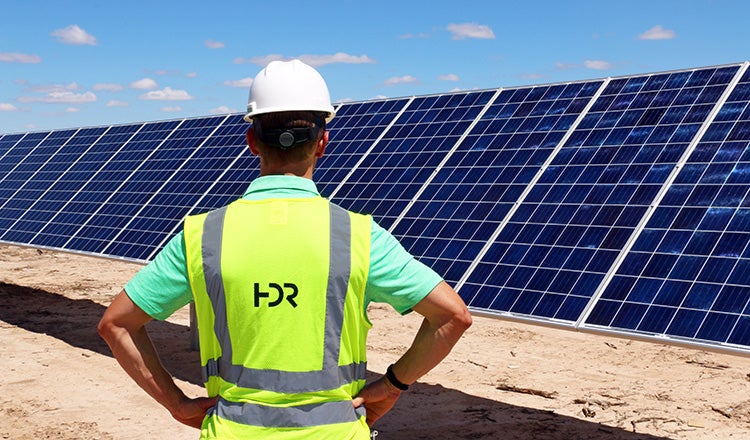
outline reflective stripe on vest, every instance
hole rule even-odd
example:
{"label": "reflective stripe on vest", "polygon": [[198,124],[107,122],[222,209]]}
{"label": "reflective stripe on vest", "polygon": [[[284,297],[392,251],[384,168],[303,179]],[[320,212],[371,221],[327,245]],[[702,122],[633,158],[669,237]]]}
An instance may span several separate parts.
{"label": "reflective stripe on vest", "polygon": [[328,281],[326,296],[326,309],[324,337],[323,368],[317,371],[299,372],[248,368],[243,365],[232,365],[232,346],[228,331],[227,313],[224,286],[221,270],[222,238],[226,207],[210,212],[204,222],[202,234],[202,258],[206,287],[214,313],[214,330],[223,353],[219,359],[209,359],[203,370],[204,382],[211,376],[219,376],[224,380],[240,387],[265,390],[287,394],[313,392],[335,389],[358,380],[365,380],[366,362],[354,363],[342,366],[338,365],[344,317],[344,308],[349,280],[351,260],[351,223],[348,211],[330,203],[330,257]]}
{"label": "reflective stripe on vest", "polygon": [[321,425],[355,421],[357,418],[366,416],[364,405],[357,408],[353,408],[351,401],[338,401],[288,407],[271,407],[257,404],[233,402],[220,398],[217,404],[209,413],[215,414],[224,419],[247,425],[258,425],[262,423],[264,427],[295,428],[308,427]]}

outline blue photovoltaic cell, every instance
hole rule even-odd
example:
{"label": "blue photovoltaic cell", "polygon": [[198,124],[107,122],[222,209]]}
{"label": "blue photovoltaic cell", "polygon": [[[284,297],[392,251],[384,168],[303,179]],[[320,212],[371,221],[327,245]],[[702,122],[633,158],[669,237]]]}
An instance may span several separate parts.
{"label": "blue photovoltaic cell", "polygon": [[432,181],[392,231],[409,251],[444,276],[452,285],[459,281],[516,201],[603,82],[597,82],[564,84],[504,90],[493,102]]}
{"label": "blue photovoltaic cell", "polygon": [[671,186],[587,319],[585,324],[708,342],[750,346],[750,201],[748,192],[750,186],[750,73],[748,69],[722,107]]}
{"label": "blue photovoltaic cell", "polygon": [[314,179],[320,193],[325,197],[329,197],[355,166],[373,143],[384,131],[408,101],[408,99],[394,99],[392,100],[345,104],[338,110],[336,116],[328,127],[330,132],[329,143],[323,158],[318,161],[314,174]]}
{"label": "blue photovoltaic cell", "polygon": [[[114,192],[127,175],[111,171],[113,164],[110,164],[123,146],[144,124],[110,127],[90,148],[81,154],[57,182],[46,193],[45,198],[53,207],[55,214],[50,220],[31,241],[32,245],[43,246],[82,251],[82,248],[64,246],[74,234],[104,202],[109,194]],[[130,163],[131,168],[137,165],[137,158]],[[128,163],[128,159],[120,159],[120,162]]]}
{"label": "blue photovoltaic cell", "polygon": [[[33,167],[39,167],[34,173],[8,201],[8,206],[0,209],[4,210],[12,204],[17,212],[12,216],[18,219],[4,233],[0,232],[0,240],[23,243],[30,243],[34,237],[47,223],[63,205],[65,200],[56,199],[53,189],[58,186],[62,180],[64,184],[74,185],[74,182],[63,181],[63,177],[68,170],[86,149],[91,145],[105,132],[107,128],[99,127],[53,133],[43,142],[48,148],[37,147],[28,157]],[[58,149],[53,144],[60,144]],[[42,165],[34,165],[37,161]]]}
{"label": "blue photovoltaic cell", "polygon": [[380,225],[387,229],[401,213],[442,160],[456,144],[495,93],[495,90],[415,98],[365,158],[354,174],[341,185],[331,200],[344,207],[357,212],[373,214]]}
{"label": "blue photovoltaic cell", "polygon": [[611,80],[535,185],[461,289],[462,296],[474,307],[573,323],[577,320],[672,171],[738,69],[734,66]]}

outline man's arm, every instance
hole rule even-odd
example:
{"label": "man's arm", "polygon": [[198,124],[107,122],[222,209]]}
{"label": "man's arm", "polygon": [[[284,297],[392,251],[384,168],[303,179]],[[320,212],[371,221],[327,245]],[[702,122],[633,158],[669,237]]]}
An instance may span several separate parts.
{"label": "man's arm", "polygon": [[[472,318],[464,302],[452,287],[443,281],[439,284],[423,299],[412,308],[425,318],[410,347],[394,365],[392,370],[396,378],[404,384],[411,384],[435,367],[446,357],[465,331],[472,324]],[[371,425],[391,409],[402,392],[384,377],[365,387],[353,401],[355,407],[365,404],[367,411],[367,423]]]}
{"label": "man's arm", "polygon": [[175,419],[189,426],[200,428],[207,410],[215,404],[217,398],[206,398],[190,399],[177,386],[171,376],[163,366],[144,326],[153,319],[136,305],[123,290],[106,310],[98,325],[98,332],[107,343],[121,366],[134,381],[152,397],[169,411]]}

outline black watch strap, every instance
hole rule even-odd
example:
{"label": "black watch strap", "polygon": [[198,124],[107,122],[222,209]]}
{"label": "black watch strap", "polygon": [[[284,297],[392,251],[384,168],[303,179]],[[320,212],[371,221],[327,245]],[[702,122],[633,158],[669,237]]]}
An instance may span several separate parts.
{"label": "black watch strap", "polygon": [[393,385],[398,389],[402,391],[407,391],[410,385],[405,384],[396,378],[396,377],[392,370],[393,364],[390,364],[387,369],[385,376],[389,381]]}

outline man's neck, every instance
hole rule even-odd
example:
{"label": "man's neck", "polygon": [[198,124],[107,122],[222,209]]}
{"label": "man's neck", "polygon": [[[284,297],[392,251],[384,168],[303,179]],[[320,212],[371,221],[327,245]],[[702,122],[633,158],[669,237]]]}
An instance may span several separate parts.
{"label": "man's neck", "polygon": [[307,171],[303,172],[288,171],[280,170],[264,170],[262,166],[261,169],[260,176],[282,175],[287,176],[294,176],[301,177],[309,179],[312,179],[313,172],[312,168]]}
{"label": "man's neck", "polygon": [[270,164],[263,160],[261,160],[260,167],[260,176],[275,175],[284,175],[295,176],[312,179],[315,163],[309,163],[277,164],[279,165]]}

